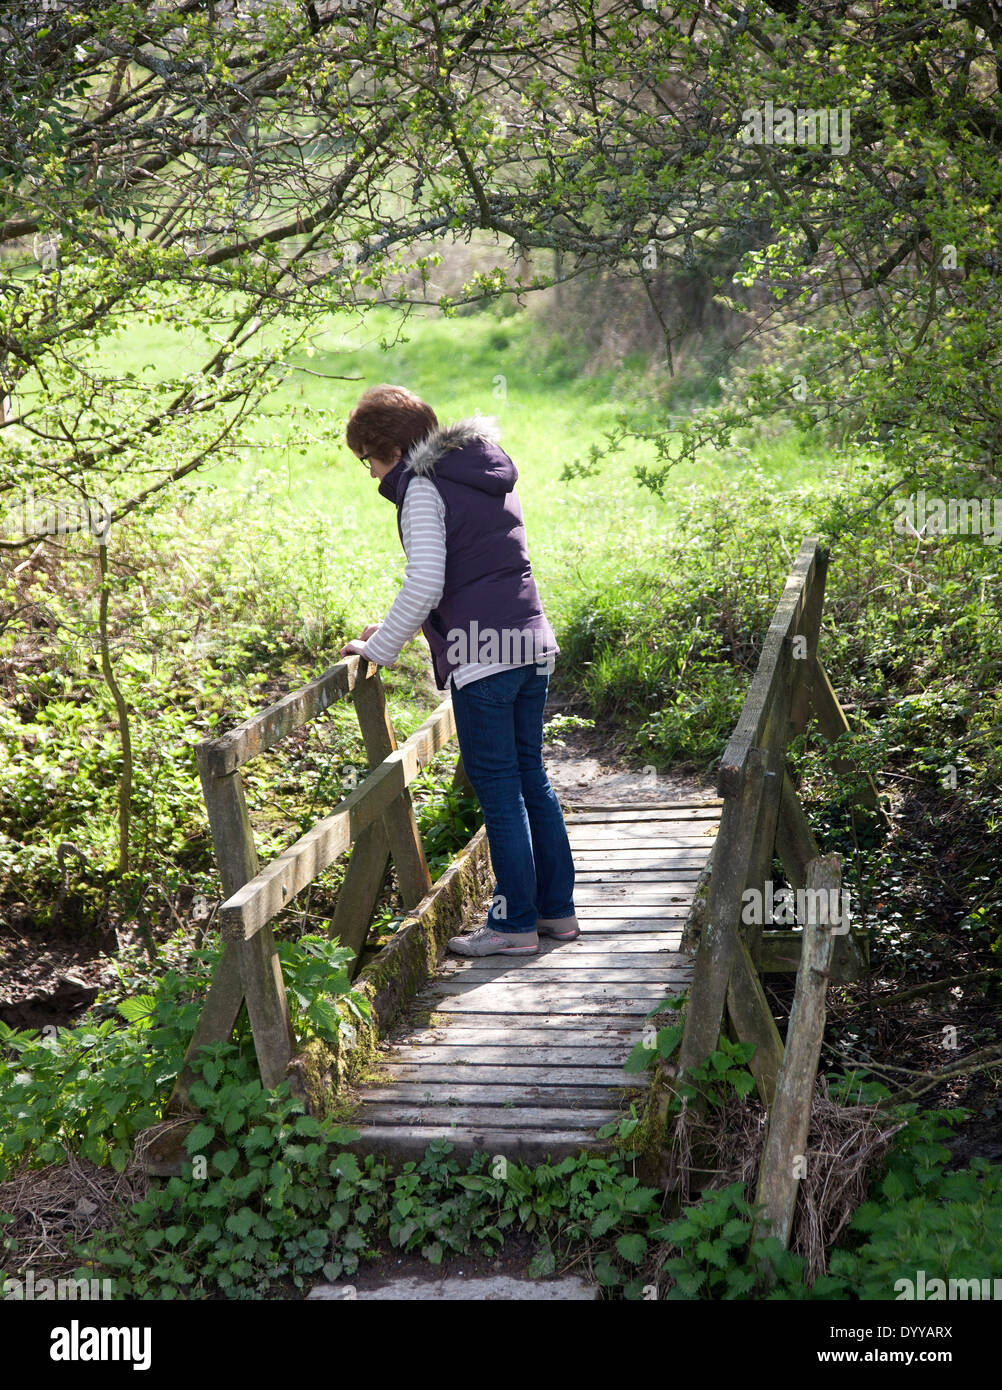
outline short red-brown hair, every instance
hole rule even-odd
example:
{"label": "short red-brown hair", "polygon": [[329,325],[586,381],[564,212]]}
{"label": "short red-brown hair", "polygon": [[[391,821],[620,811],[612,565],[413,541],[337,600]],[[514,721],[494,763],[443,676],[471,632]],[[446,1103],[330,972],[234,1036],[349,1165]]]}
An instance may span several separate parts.
{"label": "short red-brown hair", "polygon": [[403,456],[438,427],[437,417],[429,405],[406,388],[384,384],[365,390],[349,417],[346,428],[346,442],[352,450],[364,456],[373,456],[382,461],[390,457],[397,447]]}

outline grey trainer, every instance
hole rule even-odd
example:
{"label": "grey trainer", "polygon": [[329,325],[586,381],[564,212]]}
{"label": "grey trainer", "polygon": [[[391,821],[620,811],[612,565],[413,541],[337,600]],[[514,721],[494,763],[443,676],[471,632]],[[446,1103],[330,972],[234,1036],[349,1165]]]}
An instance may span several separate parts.
{"label": "grey trainer", "polygon": [[533,954],[539,951],[537,930],[515,933],[501,933],[484,925],[476,931],[451,938],[447,946],[453,952],[466,956],[483,956],[495,953],[509,955]]}
{"label": "grey trainer", "polygon": [[549,936],[564,941],[576,939],[581,933],[575,916],[558,919],[537,919],[536,930],[539,935]]}

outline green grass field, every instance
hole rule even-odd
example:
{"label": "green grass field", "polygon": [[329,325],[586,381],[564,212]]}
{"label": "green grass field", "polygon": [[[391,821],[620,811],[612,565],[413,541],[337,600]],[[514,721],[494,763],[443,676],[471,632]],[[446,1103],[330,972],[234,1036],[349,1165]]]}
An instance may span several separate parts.
{"label": "green grass field", "polygon": [[[504,446],[516,462],[533,564],[545,603],[556,626],[582,586],[609,583],[625,568],[655,566],[660,537],[670,530],[680,504],[704,506],[711,516],[717,496],[745,483],[756,492],[808,494],[831,460],[803,453],[795,436],[785,436],[675,471],[664,500],[637,485],[634,468],[655,462],[654,449],[640,440],[629,442],[595,474],[561,482],[564,464],[588,458],[590,447],[603,444],[624,408],[644,428],[656,424],[663,409],[647,380],[634,370],[587,376],[563,343],[549,344],[537,313],[487,311],[447,319],[435,314],[414,315],[404,324],[388,310],[377,310],[361,324],[337,320],[313,332],[312,353],[302,351],[250,429],[258,444],[201,475],[206,515],[195,500],[184,510],[191,533],[227,533],[229,545],[255,547],[255,573],[272,572],[299,592],[304,615],[334,595],[359,624],[379,619],[396,590],[404,567],[391,508],[343,441],[345,419],[362,389],[383,381],[404,385],[430,401],[442,423],[478,413],[498,418]],[[131,361],[165,362],[196,344],[163,325],[148,325],[129,339]]]}

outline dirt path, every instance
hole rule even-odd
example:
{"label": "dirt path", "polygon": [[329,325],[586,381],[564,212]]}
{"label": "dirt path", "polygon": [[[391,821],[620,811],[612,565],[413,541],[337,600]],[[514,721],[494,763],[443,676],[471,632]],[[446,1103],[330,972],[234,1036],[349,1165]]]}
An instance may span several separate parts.
{"label": "dirt path", "polygon": [[[712,778],[701,779],[681,772],[659,771],[652,765],[629,766],[623,755],[621,740],[610,731],[572,729],[558,734],[542,748],[549,778],[563,805],[598,806],[627,800],[639,804],[710,799],[717,795]],[[547,719],[563,711],[558,703],[547,704]]]}

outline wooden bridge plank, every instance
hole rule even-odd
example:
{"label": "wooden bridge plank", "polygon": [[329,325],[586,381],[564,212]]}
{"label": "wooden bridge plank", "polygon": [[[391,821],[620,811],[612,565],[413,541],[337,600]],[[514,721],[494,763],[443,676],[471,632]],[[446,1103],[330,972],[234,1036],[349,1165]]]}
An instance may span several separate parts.
{"label": "wooden bridge plank", "polygon": [[[651,911],[638,910],[630,904],[626,904],[615,902],[583,903],[577,905],[577,917],[579,930],[613,932],[622,927],[630,930],[642,927],[666,937],[680,934],[683,930],[689,904],[685,902],[672,902],[665,904],[645,904],[640,906],[651,907]],[[549,939],[542,935],[541,942]]]}
{"label": "wooden bridge plank", "polygon": [[[582,932],[578,940],[581,950],[581,960],[587,955],[615,954],[618,960],[628,959],[632,955],[649,955],[651,946],[678,954],[678,931],[666,936],[655,931],[638,931],[600,931]],[[688,955],[684,961],[688,964]]]}
{"label": "wooden bridge plank", "polygon": [[[528,974],[571,971],[604,967],[619,968],[666,967],[674,971],[690,969],[690,959],[679,951],[677,934],[663,941],[656,939],[654,933],[628,933],[614,931],[606,933],[578,937],[571,952],[566,944],[562,951],[543,952],[519,958],[520,963],[516,968],[522,977]],[[502,971],[505,957],[452,958],[442,967],[456,973],[478,971]]]}
{"label": "wooden bridge plank", "polygon": [[[625,917],[618,913],[588,913],[587,918],[583,914],[586,909],[579,908],[578,927],[582,934],[578,941],[581,950],[610,949],[592,941],[593,937],[600,934],[621,939],[625,948],[641,928],[647,939],[647,944],[635,948],[649,951],[667,949],[679,953],[681,936],[685,918],[683,912],[659,909],[656,914]],[[547,938],[542,935],[539,939],[542,944]]]}
{"label": "wooden bridge plank", "polygon": [[648,833],[654,836],[665,834],[681,834],[694,836],[706,834],[719,817],[720,807],[708,812],[674,816],[666,812],[649,815],[639,811],[628,815],[616,815],[607,812],[594,816],[567,816],[565,822],[569,833],[585,835],[626,835]]}
{"label": "wooden bridge plank", "polygon": [[534,1001],[544,998],[568,1012],[576,1012],[573,1007],[566,1007],[577,1003],[619,1001],[623,994],[628,992],[631,1003],[644,999],[655,999],[661,996],[662,986],[686,982],[691,972],[680,969],[673,971],[665,970],[663,981],[631,985],[628,991],[613,983],[591,984],[584,990],[573,980],[550,984],[543,981],[535,983],[525,975],[515,980],[512,973],[501,979],[483,980],[468,976],[437,978],[423,991],[423,998],[430,1000],[466,996],[479,1000],[491,1001],[503,994],[513,1002]]}
{"label": "wooden bridge plank", "polygon": [[642,821],[595,823],[565,822],[569,837],[573,843],[585,845],[592,841],[604,844],[628,845],[632,840],[657,845],[664,841],[681,841],[684,845],[703,844],[708,837],[712,839],[719,817],[700,822]]}
{"label": "wooden bridge plank", "polygon": [[615,1022],[610,1022],[608,1016],[575,1018],[565,1016],[542,1018],[514,1014],[507,1016],[492,1015],[487,1019],[473,1019],[460,1015],[454,1015],[433,1026],[416,1030],[392,1046],[433,1046],[441,1043],[464,1046],[508,1046],[517,1038],[517,1046],[528,1047],[579,1046],[583,1047],[602,1046],[614,1049],[627,1037],[635,1039],[638,1034],[637,1018],[627,1015],[615,1015]]}
{"label": "wooden bridge plank", "polygon": [[473,1128],[484,1125],[508,1129],[543,1131],[573,1126],[597,1128],[619,1117],[619,1106],[611,1102],[602,1108],[570,1105],[562,1107],[522,1106],[505,1109],[482,1105],[464,1106],[436,1109],[433,1116],[419,1104],[377,1102],[370,1104],[363,1099],[358,1118],[365,1126],[438,1123],[452,1127]]}
{"label": "wooden bridge plank", "polygon": [[[669,948],[658,951],[620,951],[616,949],[585,949],[569,954],[565,949],[564,954],[552,952],[524,958],[518,967],[520,975],[531,974],[570,973],[577,978],[581,971],[604,969],[622,970],[655,969],[663,973],[666,962],[684,969],[687,963],[676,951]],[[451,974],[502,972],[503,968],[487,957],[450,961],[444,968]],[[583,938],[578,938],[576,945],[580,946]]]}
{"label": "wooden bridge plank", "polygon": [[[603,966],[592,969],[585,967],[560,971],[528,971],[525,965],[521,971],[522,980],[535,986],[559,985],[574,989],[586,985],[607,983],[620,990],[633,983],[661,984],[668,978],[663,967],[624,967],[616,969],[614,974],[610,973],[612,968]],[[500,971],[451,969],[442,978],[475,980],[479,983],[510,979],[510,975]],[[675,981],[681,981],[681,972],[677,971],[670,978]]]}
{"label": "wooden bridge plank", "polygon": [[[576,865],[580,863],[582,869],[588,867],[589,861],[599,857],[616,872],[622,872],[624,866],[621,861],[643,860],[649,858],[656,865],[661,863],[684,870],[689,870],[696,864],[701,866],[712,844],[712,839],[701,842],[667,844],[641,840],[633,840],[628,843],[604,842],[592,840],[586,846],[571,838],[570,845]],[[647,863],[639,863],[634,867],[648,867]]]}
{"label": "wooden bridge plank", "polygon": [[672,872],[646,869],[636,871],[633,875],[609,867],[604,871],[582,869],[576,865],[574,900],[589,899],[597,904],[606,901],[652,906],[668,906],[678,902],[688,902],[694,894],[699,875],[695,868]]}
{"label": "wooden bridge plank", "polygon": [[674,933],[675,949],[679,949],[679,935],[684,918],[678,917],[674,919],[619,920],[587,922],[578,920],[582,938],[585,942],[608,944],[623,942],[624,949],[629,942],[656,940],[664,934],[665,927],[675,926],[679,929]]}
{"label": "wooden bridge plank", "polygon": [[[519,973],[596,967],[602,965],[658,965],[676,969],[687,969],[690,963],[688,957],[677,948],[679,932],[641,933],[635,934],[611,929],[595,936],[580,936],[573,941],[546,950],[547,937],[539,936],[540,948],[537,953],[519,957],[494,956],[476,957],[448,956],[441,967],[455,971],[486,970],[504,971],[506,967]],[[647,926],[649,919],[642,919]]]}
{"label": "wooden bridge plank", "polygon": [[[583,1036],[585,1031],[601,1034],[616,1035],[636,1029],[634,1013],[612,1008],[596,1017],[589,1015],[576,1016],[565,1014],[544,1015],[531,1017],[513,1008],[504,1013],[493,1013],[487,1018],[455,1016],[445,1017],[437,1001],[424,1001],[423,1008],[430,1008],[434,1016],[442,1015],[441,1021],[428,1025],[426,1032],[443,1034],[446,1029],[450,1038],[468,1033],[490,1031],[499,1033],[501,1038],[523,1037],[519,1029],[556,1032],[563,1030],[574,1030],[576,1036]],[[409,1037],[417,1038],[420,1034],[415,1030]]]}
{"label": "wooden bridge plank", "polygon": [[466,1065],[461,1076],[452,1076],[461,1068],[432,1068],[426,1065],[406,1069],[406,1074],[392,1072],[376,1079],[366,1090],[366,1101],[393,1101],[397,1096],[408,1104],[426,1095],[437,1105],[451,1105],[465,1097],[483,1105],[502,1105],[524,1100],[526,1105],[554,1105],[556,1093],[565,1093],[563,1105],[606,1105],[624,1090],[640,1090],[648,1084],[647,1076],[637,1077],[612,1066],[598,1070],[550,1068],[546,1066],[492,1066]]}
{"label": "wooden bridge plank", "polygon": [[[576,953],[614,952],[618,956],[624,951],[652,952],[664,949],[679,952],[682,919],[677,913],[673,916],[630,917],[594,915],[589,911],[588,919],[579,915],[578,922],[582,934],[576,941]],[[642,941],[637,934],[623,929],[639,923],[645,928]],[[541,954],[546,954],[545,947],[548,938],[540,936]],[[595,935],[607,936],[609,941],[595,941]],[[588,934],[584,933],[586,927],[591,929]]]}
{"label": "wooden bridge plank", "polygon": [[[471,1017],[486,1017],[503,1012],[509,1015],[512,1009],[518,1009],[521,1015],[535,1015],[558,1016],[562,1014],[584,1016],[603,1013],[612,1001],[621,1012],[643,1018],[657,999],[674,992],[681,992],[684,987],[681,982],[661,989],[654,989],[642,999],[626,1001],[609,996],[575,1000],[571,991],[566,997],[567,1001],[564,1006],[541,990],[535,992],[535,996],[504,1000],[497,996],[487,996],[481,991],[471,997],[461,994],[443,996],[435,1002],[435,1012],[467,1015]],[[638,985],[630,994],[647,987]]]}
{"label": "wooden bridge plank", "polygon": [[664,809],[647,810],[643,808],[629,808],[621,807],[615,810],[565,811],[564,816],[567,827],[599,825],[677,825],[694,826],[716,821],[719,817],[721,800],[697,808],[684,808],[676,811]]}
{"label": "wooden bridge plank", "polygon": [[672,866],[668,868],[650,867],[629,870],[617,864],[613,867],[597,865],[591,866],[576,865],[576,881],[583,886],[606,883],[612,886],[620,885],[625,882],[636,884],[639,889],[660,885],[665,888],[694,886],[699,877],[701,866],[693,865]]}
{"label": "wooden bridge plank", "polygon": [[[549,1078],[542,1084],[534,1085],[509,1077],[511,1084],[472,1084],[441,1082],[409,1082],[395,1079],[392,1085],[375,1086],[367,1090],[365,1104],[398,1104],[418,1106],[424,1119],[438,1118],[435,1112],[444,1112],[442,1118],[448,1119],[448,1111],[455,1106],[492,1106],[504,1109],[526,1106],[558,1110],[577,1107],[604,1108],[617,1105],[623,1088],[638,1092],[644,1089],[644,1084],[627,1087],[627,1077],[619,1088],[611,1084],[607,1086],[563,1085]],[[366,1122],[370,1116],[364,1108],[359,1118]]]}
{"label": "wooden bridge plank", "polygon": [[657,976],[686,972],[691,968],[688,960],[676,950],[667,949],[662,951],[617,953],[614,946],[611,951],[568,954],[561,960],[556,954],[528,956],[519,959],[519,965],[506,970],[501,958],[479,958],[448,961],[442,968],[442,973],[450,978],[465,977],[484,979],[491,978],[510,978],[518,982],[537,981],[542,977],[554,975],[577,981],[586,980],[592,972],[615,971],[608,979],[609,984],[617,984],[641,971],[654,972]]}
{"label": "wooden bridge plank", "polygon": [[705,809],[719,808],[723,803],[720,797],[712,796],[702,799],[629,804],[628,795],[621,800],[606,803],[586,802],[575,802],[572,798],[568,798],[565,809],[565,817],[604,815],[631,817],[654,817],[663,812],[699,812]]}
{"label": "wooden bridge plank", "polygon": [[[549,1074],[551,1068],[558,1067],[568,1071],[621,1073],[621,1064],[612,1060],[617,1045],[596,1040],[577,1046],[555,1043],[551,1035],[543,1045],[535,1048],[520,1037],[517,1043],[510,1040],[480,1044],[472,1043],[452,1045],[448,1043],[421,1045],[400,1044],[384,1064],[394,1075],[417,1078],[426,1066],[436,1071],[448,1069],[444,1077],[463,1081],[462,1067],[467,1064],[474,1067],[478,1077],[482,1069],[488,1072],[495,1067],[509,1067],[517,1062],[521,1070],[544,1070]],[[634,1044],[624,1034],[619,1049],[624,1060]]]}
{"label": "wooden bridge plank", "polygon": [[670,858],[676,851],[703,852],[713,843],[713,836],[686,836],[678,835],[642,836],[589,835],[587,838],[570,833],[569,842],[575,859],[596,854],[636,855],[663,852]]}
{"label": "wooden bridge plank", "polygon": [[596,903],[606,900],[614,902],[621,900],[652,906],[690,901],[695,892],[699,876],[696,870],[677,871],[673,874],[655,870],[639,870],[632,874],[619,874],[614,870],[584,872],[579,868],[576,873],[574,897],[592,898]]}
{"label": "wooden bridge plank", "polygon": [[[588,894],[580,899],[575,888],[575,901],[579,929],[583,930],[588,926],[600,927],[604,923],[646,923],[654,927],[660,926],[663,933],[668,934],[682,930],[692,899],[691,895],[672,894],[666,899],[636,903],[613,895],[598,897]],[[541,936],[540,941],[557,939]]]}
{"label": "wooden bridge plank", "polygon": [[[623,1090],[645,1090],[650,1081],[646,1075],[634,1076],[616,1067],[589,1068],[572,1066],[528,1068],[502,1063],[485,1064],[478,1062],[410,1064],[374,1079],[366,1091],[366,1098],[371,1100],[378,1089],[381,1099],[392,1099],[392,1095],[382,1095],[398,1085],[413,1087],[418,1094],[403,1096],[411,1102],[423,1093],[444,1103],[462,1098],[462,1088],[477,1087],[482,1102],[491,1104],[522,1100],[541,1105],[553,1104],[550,1097],[563,1095],[566,1102],[577,1104],[582,1094],[587,1104],[615,1102]],[[462,1075],[453,1075],[461,1066]]]}

